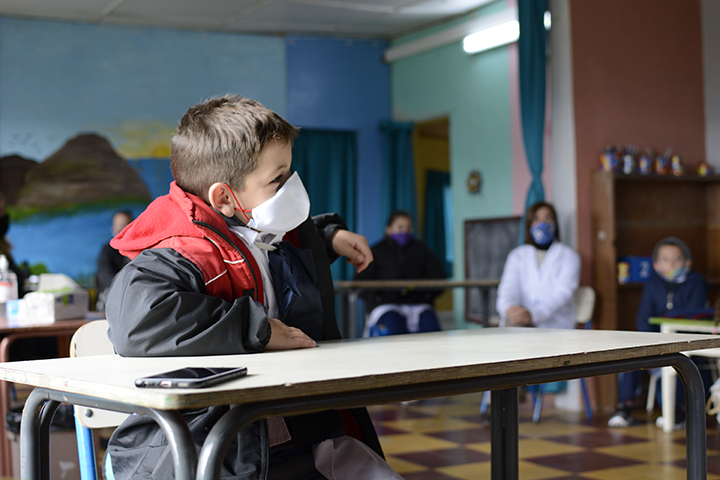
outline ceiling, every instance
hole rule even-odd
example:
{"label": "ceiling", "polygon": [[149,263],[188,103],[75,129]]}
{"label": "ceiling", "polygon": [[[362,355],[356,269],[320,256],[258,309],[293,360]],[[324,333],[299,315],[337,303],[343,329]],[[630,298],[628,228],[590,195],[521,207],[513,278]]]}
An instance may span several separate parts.
{"label": "ceiling", "polygon": [[345,36],[364,38],[390,39],[458,17],[494,0],[0,0],[0,15],[52,20],[89,22],[97,24],[143,26],[241,33]]}

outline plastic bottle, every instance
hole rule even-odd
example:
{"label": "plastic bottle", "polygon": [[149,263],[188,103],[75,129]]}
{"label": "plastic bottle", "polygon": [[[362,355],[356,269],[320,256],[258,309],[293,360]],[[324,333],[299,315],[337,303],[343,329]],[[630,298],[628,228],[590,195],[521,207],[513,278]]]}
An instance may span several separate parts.
{"label": "plastic bottle", "polygon": [[0,317],[6,317],[6,303],[10,300],[14,300],[18,298],[18,283],[16,274],[9,269],[9,263],[7,257],[4,255],[0,255]]}

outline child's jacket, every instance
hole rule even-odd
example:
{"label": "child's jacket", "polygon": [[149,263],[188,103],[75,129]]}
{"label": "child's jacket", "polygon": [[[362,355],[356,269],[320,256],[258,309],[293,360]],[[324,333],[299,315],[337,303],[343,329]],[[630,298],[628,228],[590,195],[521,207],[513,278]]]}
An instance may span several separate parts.
{"label": "child's jacket", "polygon": [[666,282],[656,272],[652,273],[644,285],[641,299],[636,317],[636,327],[638,331],[660,331],[659,325],[649,325],[649,317],[656,317],[673,310],[698,309],[705,307],[709,288],[703,276],[692,269],[684,281],[674,285],[671,290]]}
{"label": "child's jacket", "polygon": [[[158,198],[134,221],[111,242],[112,246],[133,259],[116,277],[108,293],[106,312],[110,326],[108,334],[118,354],[125,356],[186,356],[223,355],[262,352],[270,338],[270,330],[263,304],[264,295],[260,271],[250,251],[228,228],[222,217],[198,197],[186,193],[173,182],[169,194]],[[116,430],[108,447],[116,479],[172,478],[172,459],[166,447],[167,441],[160,428],[148,417],[133,415]],[[322,301],[322,339],[329,340],[341,338],[334,315],[334,296],[328,248],[333,231],[345,226],[337,215],[327,215],[307,220],[284,238],[302,250],[311,250],[316,273],[315,281]],[[267,428],[264,421],[258,421],[243,429],[229,448],[223,468],[223,478],[264,479],[267,474],[269,449]],[[313,443],[343,434],[343,424],[338,414],[328,412],[286,419],[294,439],[302,443]],[[182,412],[199,447],[212,425],[231,407],[215,406],[201,411]],[[382,455],[377,437],[365,409],[354,409],[349,419],[354,429],[360,429],[362,440]]]}

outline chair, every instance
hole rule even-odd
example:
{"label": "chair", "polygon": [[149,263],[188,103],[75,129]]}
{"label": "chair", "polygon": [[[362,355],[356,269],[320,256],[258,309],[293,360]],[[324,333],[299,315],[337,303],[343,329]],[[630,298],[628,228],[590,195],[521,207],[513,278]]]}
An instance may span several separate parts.
{"label": "chair", "polygon": [[[585,329],[589,329],[591,326],[594,310],[596,295],[594,289],[588,286],[580,286],[574,293],[574,299],[576,320],[577,324],[583,325]],[[532,385],[527,388],[531,392],[533,399],[533,423],[539,423],[541,414],[544,392],[544,385]],[[593,416],[585,381],[583,377],[580,381],[584,404],[588,421],[592,422]],[[481,401],[480,414],[486,413],[490,396],[490,392],[485,392]]]}
{"label": "chair", "polygon": [[[83,480],[98,480],[92,429],[116,427],[126,418],[127,414],[80,406],[75,406],[75,422],[81,478]],[[108,322],[104,320],[96,320],[81,326],[72,337],[70,347],[70,356],[73,357],[114,354],[114,349],[107,336]],[[106,469],[105,478],[112,478],[112,473]]]}

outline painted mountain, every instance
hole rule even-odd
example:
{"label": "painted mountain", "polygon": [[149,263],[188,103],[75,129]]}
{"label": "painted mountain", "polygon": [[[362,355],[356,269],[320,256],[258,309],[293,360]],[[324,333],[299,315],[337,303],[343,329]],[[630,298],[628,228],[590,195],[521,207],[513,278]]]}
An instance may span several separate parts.
{"label": "painted mountain", "polygon": [[30,171],[40,165],[36,161],[16,155],[10,155],[0,159],[0,190],[3,194],[7,205],[14,205],[16,202],[26,178]]}
{"label": "painted mountain", "polygon": [[55,212],[102,205],[108,205],[132,202],[147,203],[151,200],[150,192],[140,176],[128,163],[113,150],[109,142],[103,137],[96,134],[81,134],[65,142],[64,146],[42,162],[28,171],[13,207],[22,216],[43,212]]}

